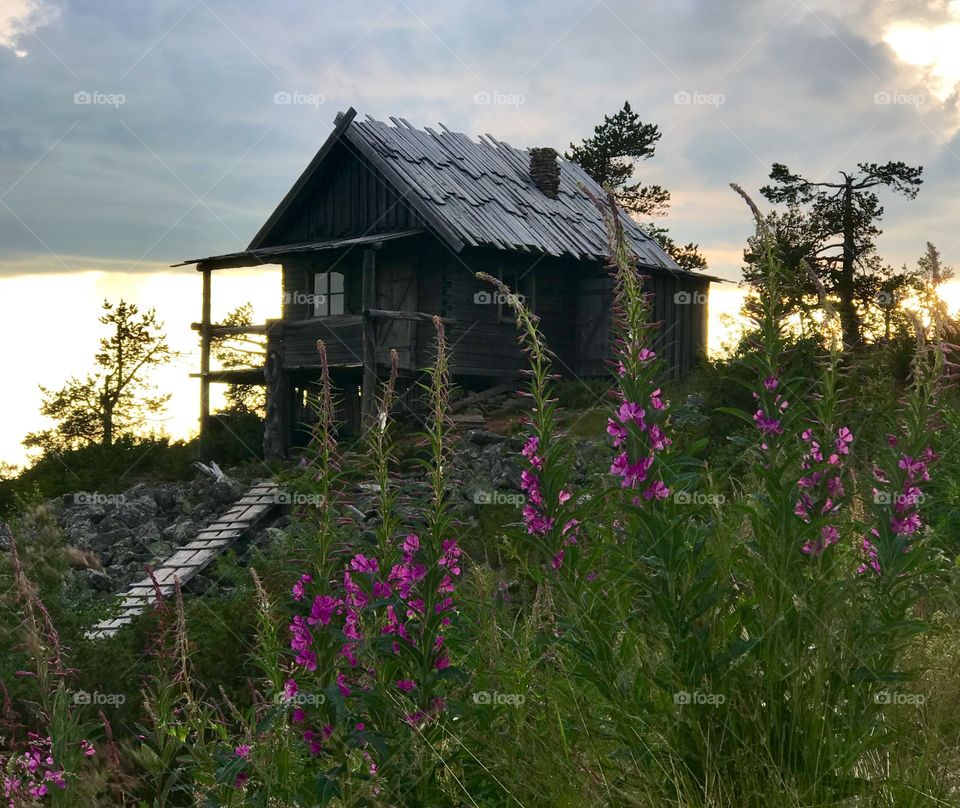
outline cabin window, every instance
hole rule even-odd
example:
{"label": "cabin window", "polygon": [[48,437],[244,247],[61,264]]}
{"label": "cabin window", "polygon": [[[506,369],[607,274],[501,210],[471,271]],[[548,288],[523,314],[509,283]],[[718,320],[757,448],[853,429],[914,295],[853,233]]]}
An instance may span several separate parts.
{"label": "cabin window", "polygon": [[[533,269],[519,269],[500,270],[499,277],[513,293],[517,294],[526,307],[533,309],[535,290]],[[515,316],[509,302],[500,295],[497,299],[498,309],[498,319],[502,322],[515,322]]]}
{"label": "cabin window", "polygon": [[342,273],[336,272],[315,273],[314,283],[313,317],[323,317],[344,314],[344,277]]}

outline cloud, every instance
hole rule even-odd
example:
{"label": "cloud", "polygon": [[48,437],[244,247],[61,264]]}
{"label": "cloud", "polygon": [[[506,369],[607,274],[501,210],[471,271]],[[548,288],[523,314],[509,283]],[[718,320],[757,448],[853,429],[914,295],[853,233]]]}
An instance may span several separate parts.
{"label": "cloud", "polygon": [[0,47],[10,49],[20,58],[27,56],[27,51],[20,47],[20,41],[23,36],[31,33],[56,18],[59,9],[42,0],[0,0]]}

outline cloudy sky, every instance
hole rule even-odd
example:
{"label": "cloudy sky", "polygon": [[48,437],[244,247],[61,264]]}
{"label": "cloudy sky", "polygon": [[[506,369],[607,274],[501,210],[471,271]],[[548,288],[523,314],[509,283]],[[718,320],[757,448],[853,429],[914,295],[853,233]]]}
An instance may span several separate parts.
{"label": "cloudy sky", "polygon": [[[664,134],[655,158],[642,166],[642,177],[671,189],[674,203],[667,222],[678,239],[699,241],[714,274],[736,280],[750,220],[726,184],[735,180],[752,192],[762,185],[774,160],[818,178],[864,161],[902,160],[925,167],[925,182],[915,202],[888,197],[881,251],[893,265],[916,261],[928,238],[940,247],[948,264],[960,265],[960,232],[954,223],[960,206],[960,116],[955,89],[960,77],[960,3],[929,0],[661,0],[571,0],[457,3],[419,0],[301,1],[156,0],[127,4],[72,0],[0,0],[0,333],[7,366],[0,415],[0,459],[16,459],[19,436],[35,426],[36,382],[55,384],[81,367],[93,348],[97,298],[117,291],[157,310],[178,331],[198,316],[198,286],[190,270],[164,271],[175,260],[243,248],[326,137],[336,112],[353,104],[362,114],[403,116],[416,125],[444,124],[467,133],[489,132],[514,145],[567,145],[628,99],[645,120],[659,124]],[[222,307],[262,294],[263,285],[247,275],[220,279]],[[273,295],[258,302],[258,314],[275,314]],[[195,417],[192,395],[185,395],[182,418]],[[189,347],[190,331],[176,337]]]}

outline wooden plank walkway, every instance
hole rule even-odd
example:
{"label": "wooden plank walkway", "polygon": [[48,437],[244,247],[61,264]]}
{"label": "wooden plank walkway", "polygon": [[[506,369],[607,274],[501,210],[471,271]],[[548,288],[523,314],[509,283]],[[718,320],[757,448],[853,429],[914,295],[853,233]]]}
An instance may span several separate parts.
{"label": "wooden plank walkway", "polygon": [[[275,481],[263,481],[255,484],[236,502],[212,523],[201,530],[191,542],[180,548],[153,572],[163,597],[173,594],[177,580],[183,585],[225,551],[258,521],[280,506],[279,487]],[[148,576],[128,586],[122,597],[120,616],[103,620],[86,633],[89,639],[110,638],[153,604],[157,591],[151,578]]]}

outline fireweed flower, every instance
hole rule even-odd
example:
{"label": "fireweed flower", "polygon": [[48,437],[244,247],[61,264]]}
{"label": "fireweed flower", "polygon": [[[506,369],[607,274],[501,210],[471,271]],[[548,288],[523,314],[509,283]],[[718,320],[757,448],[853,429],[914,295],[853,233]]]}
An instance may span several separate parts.
{"label": "fireweed flower", "polygon": [[319,595],[314,598],[310,615],[307,619],[307,623],[311,625],[328,625],[334,612],[341,604],[341,602],[328,595]]}
{"label": "fireweed flower", "polygon": [[523,456],[527,458],[533,467],[539,469],[542,467],[542,460],[537,453],[539,449],[539,438],[536,436],[531,436],[527,441],[521,452]]}
{"label": "fireweed flower", "polygon": [[296,652],[295,662],[310,671],[315,671],[317,667],[316,653],[312,649],[313,639],[305,620],[301,615],[295,615],[290,625],[291,639],[291,649]]}
{"label": "fireweed flower", "polygon": [[[920,513],[920,507],[925,495],[919,483],[931,481],[929,465],[940,458],[928,445],[916,458],[902,452],[896,462],[901,474],[897,475],[875,467],[873,471],[874,478],[881,484],[890,485],[896,476],[902,477],[899,490],[883,492],[873,488],[874,501],[879,504],[885,504],[889,510],[887,521],[889,531],[894,537],[910,539],[924,526]],[[875,528],[871,531],[874,541],[864,537],[862,544],[864,561],[857,570],[861,573],[871,570],[877,574],[882,574],[875,542],[880,539],[879,531]],[[887,436],[888,446],[896,447],[900,444],[895,437]],[[902,552],[908,552],[913,548],[907,544],[902,547]]]}
{"label": "fireweed flower", "polygon": [[292,595],[294,600],[299,601],[304,597],[306,585],[312,582],[312,576],[308,574],[303,574],[292,589]]}
{"label": "fireweed flower", "polygon": [[[807,444],[801,463],[804,472],[797,484],[801,492],[794,509],[795,514],[808,523],[815,517],[824,517],[840,510],[840,500],[845,494],[842,480],[843,458],[847,456],[854,437],[852,431],[846,427],[840,427],[833,444],[834,450],[824,462],[821,444],[815,439],[813,430],[808,428],[801,433],[801,439]],[[801,549],[804,554],[818,556],[840,539],[837,527],[829,523],[822,526],[818,537],[808,540]]]}
{"label": "fireweed flower", "polygon": [[[450,666],[442,635],[434,635],[431,642],[427,642],[426,593],[422,590],[428,577],[427,565],[422,558],[423,548],[418,535],[410,534],[401,540],[399,563],[393,564],[383,581],[377,559],[358,553],[348,561],[342,575],[342,594],[315,596],[309,618],[297,616],[291,624],[292,645],[298,653],[298,663],[304,656],[316,667],[315,658],[307,657],[312,651],[313,641],[308,625],[320,626],[326,631],[341,632],[346,641],[334,657],[341,667],[336,673],[335,683],[342,697],[349,700],[358,692],[367,692],[376,678],[378,665],[365,654],[372,650],[376,653],[374,642],[378,636],[389,638],[391,651],[400,657],[403,643],[415,649],[426,647],[431,667],[439,672]],[[435,562],[440,574],[430,578],[437,582],[431,608],[441,627],[450,626],[455,608],[453,596],[457,579],[462,573],[462,550],[454,538],[441,541],[440,554]],[[312,756],[322,752],[319,735],[308,729],[303,736]],[[393,680],[394,687],[405,693],[411,693],[418,688],[415,678],[407,677]],[[431,720],[438,711],[432,708],[418,716],[418,721]],[[299,707],[294,713],[294,722],[307,721],[306,712]],[[370,576],[370,590],[364,590],[357,575]],[[370,598],[366,591],[373,591],[374,599]],[[379,603],[380,595],[389,603]]]}
{"label": "fireweed flower", "polygon": [[[527,527],[527,532],[531,535],[544,536],[553,528],[555,520],[544,513],[544,499],[538,474],[534,471],[524,469],[521,473],[521,490],[527,495],[527,501],[522,510],[522,516]],[[537,454],[539,443],[539,437],[533,436],[527,440],[522,452],[535,470],[541,470],[543,465],[542,457]]]}
{"label": "fireweed flower", "polygon": [[[2,780],[4,797],[10,807],[27,804],[24,800],[24,795],[30,796],[30,802],[40,799],[50,793],[50,785],[62,790],[66,789],[67,785],[63,770],[55,761],[52,752],[52,742],[49,737],[43,738],[34,733],[28,733],[31,741],[27,751],[8,760],[0,759],[0,771],[4,772]],[[91,757],[93,748],[88,741],[82,741],[81,748],[87,757]]]}
{"label": "fireweed flower", "polygon": [[[622,400],[613,418],[608,419],[607,433],[611,436],[613,449],[623,449],[615,457],[610,467],[611,475],[621,478],[621,488],[637,489],[647,482],[649,474],[655,462],[655,455],[666,450],[673,443],[659,425],[647,422],[647,412],[639,403],[627,400],[621,391]],[[670,490],[660,479],[652,479],[643,492],[643,500],[660,500],[669,496]],[[656,388],[649,395],[650,408],[655,411],[666,410],[661,389]],[[624,448],[631,433],[642,447],[640,458],[633,460],[629,451]],[[648,361],[652,361],[656,354],[648,350]],[[640,499],[635,497],[634,504],[640,504]]]}

